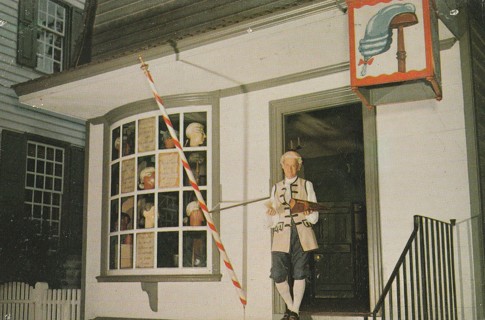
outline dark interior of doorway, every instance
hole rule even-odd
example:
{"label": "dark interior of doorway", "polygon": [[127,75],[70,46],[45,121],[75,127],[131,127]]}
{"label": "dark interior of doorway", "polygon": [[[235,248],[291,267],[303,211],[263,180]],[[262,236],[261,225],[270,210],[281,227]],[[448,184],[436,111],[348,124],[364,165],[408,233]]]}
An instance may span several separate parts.
{"label": "dark interior of doorway", "polygon": [[321,313],[361,313],[369,311],[369,290],[365,192],[364,156],[363,139],[362,110],[361,103],[288,114],[284,116],[285,149],[298,151],[303,157],[303,165],[300,175],[313,183],[318,201],[327,204],[327,209],[320,211],[319,221],[314,228],[320,248],[312,253],[310,266],[312,275],[307,284],[305,295],[301,308],[302,312]]}

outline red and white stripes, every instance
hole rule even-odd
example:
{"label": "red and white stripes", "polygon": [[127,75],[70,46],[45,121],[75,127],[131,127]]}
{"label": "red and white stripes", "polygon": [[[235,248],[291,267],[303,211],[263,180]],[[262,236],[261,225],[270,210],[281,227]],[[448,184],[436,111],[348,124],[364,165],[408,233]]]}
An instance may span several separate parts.
{"label": "red and white stripes", "polygon": [[153,79],[148,69],[148,65],[144,63],[143,59],[139,57],[141,64],[141,68],[144,72],[146,76],[152,92],[162,114],[163,119],[169,131],[177,150],[190,183],[196,195],[198,202],[207,222],[207,226],[210,228],[212,236],[224,261],[225,266],[229,270],[233,285],[235,286],[238,292],[241,303],[245,307],[247,303],[246,294],[238,280],[228,256],[223,245],[216,227],[210,214],[202,194],[196,181],[192,171],[183,151],[182,145],[178,139],[175,131],[164,106],[162,99],[155,88]]}

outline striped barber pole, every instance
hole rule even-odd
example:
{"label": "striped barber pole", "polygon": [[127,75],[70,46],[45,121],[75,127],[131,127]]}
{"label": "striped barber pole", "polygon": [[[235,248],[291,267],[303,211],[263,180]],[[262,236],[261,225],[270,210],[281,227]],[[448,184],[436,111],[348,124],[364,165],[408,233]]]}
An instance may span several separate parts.
{"label": "striped barber pole", "polygon": [[196,195],[200,207],[205,217],[207,224],[211,231],[212,236],[219,251],[224,261],[225,266],[229,270],[233,284],[236,288],[238,292],[239,298],[244,308],[247,303],[246,294],[238,280],[228,256],[223,245],[216,227],[210,214],[202,194],[201,193],[192,171],[183,151],[182,147],[164,106],[162,98],[159,95],[155,87],[153,79],[147,65],[143,60],[142,57],[138,57],[141,63],[141,68],[144,72],[146,76],[152,92],[159,108],[162,113],[163,119],[170,133],[181,159],[182,163],[191,185]]}

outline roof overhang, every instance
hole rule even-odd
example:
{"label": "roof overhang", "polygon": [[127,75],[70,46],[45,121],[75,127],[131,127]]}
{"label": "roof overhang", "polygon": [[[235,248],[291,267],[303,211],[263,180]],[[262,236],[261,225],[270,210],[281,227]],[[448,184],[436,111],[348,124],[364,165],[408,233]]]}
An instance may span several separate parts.
{"label": "roof overhang", "polygon": [[[249,84],[316,70],[323,67],[348,63],[348,43],[347,30],[347,19],[342,5],[334,1],[324,1],[308,6],[267,17],[249,21],[182,40],[176,43],[147,48],[108,60],[95,62],[70,70],[17,85],[14,87],[21,103],[84,120],[100,117],[118,107],[152,97],[152,93],[143,72],[140,68],[140,55],[148,65],[159,94],[163,96],[212,91],[243,87]],[[441,39],[452,36],[450,32]]]}

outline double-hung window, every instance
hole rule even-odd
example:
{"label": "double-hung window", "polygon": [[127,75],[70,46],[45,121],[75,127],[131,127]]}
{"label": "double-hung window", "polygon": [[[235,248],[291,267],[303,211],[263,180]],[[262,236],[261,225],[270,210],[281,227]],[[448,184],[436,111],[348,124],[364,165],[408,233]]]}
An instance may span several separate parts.
{"label": "double-hung window", "polygon": [[19,6],[18,17],[19,25],[18,29],[17,56],[17,64],[33,68],[38,71],[43,73],[50,74],[61,71],[72,65],[75,59],[76,47],[78,39],[83,27],[83,11],[64,2],[55,0],[19,0]]}
{"label": "double-hung window", "polygon": [[180,143],[195,180],[191,182],[184,170],[182,160],[174,141],[160,112],[149,112],[135,115],[113,123],[110,127],[109,176],[109,195],[104,213],[106,224],[106,275],[166,275],[209,274],[213,272],[211,238],[203,215],[192,187],[193,182],[197,184],[207,204],[212,202],[212,139],[211,106],[204,105],[169,108],[169,116],[177,138]]}
{"label": "double-hung window", "polygon": [[64,48],[66,25],[66,8],[50,0],[39,0],[38,14],[37,19],[38,32],[37,33],[37,70],[50,74],[54,72],[58,72],[62,71],[63,64]]}
{"label": "double-hung window", "polygon": [[33,141],[28,141],[27,146],[26,178],[25,187],[25,199],[24,206],[26,214],[33,222],[37,234],[48,238],[50,243],[50,250],[56,250],[58,246],[60,236],[62,200],[63,193],[64,171],[65,162],[64,157],[65,149]]}

